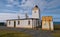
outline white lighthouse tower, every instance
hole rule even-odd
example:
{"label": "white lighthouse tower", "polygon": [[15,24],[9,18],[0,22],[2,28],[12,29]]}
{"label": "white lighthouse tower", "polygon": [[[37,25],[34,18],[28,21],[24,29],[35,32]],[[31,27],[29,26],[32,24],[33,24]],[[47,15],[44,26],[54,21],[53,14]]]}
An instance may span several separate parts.
{"label": "white lighthouse tower", "polygon": [[40,10],[37,5],[33,8],[32,13],[32,18],[35,18],[40,19]]}
{"label": "white lighthouse tower", "polygon": [[39,26],[41,26],[41,22],[40,11],[39,7],[37,5],[33,8],[32,13],[32,18],[40,19],[38,21]]}

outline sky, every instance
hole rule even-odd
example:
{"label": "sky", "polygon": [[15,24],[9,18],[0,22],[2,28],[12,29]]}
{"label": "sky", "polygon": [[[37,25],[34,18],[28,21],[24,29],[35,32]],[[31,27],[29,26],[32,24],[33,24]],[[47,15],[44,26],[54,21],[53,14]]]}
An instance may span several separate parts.
{"label": "sky", "polygon": [[39,5],[38,6],[40,9],[41,18],[43,16],[53,16],[53,21],[56,22],[60,22],[60,0],[0,0],[0,22],[4,22],[8,19],[17,19],[19,14],[20,18],[25,18],[25,14],[26,12],[29,16],[29,18],[32,17],[32,9],[35,5]]}

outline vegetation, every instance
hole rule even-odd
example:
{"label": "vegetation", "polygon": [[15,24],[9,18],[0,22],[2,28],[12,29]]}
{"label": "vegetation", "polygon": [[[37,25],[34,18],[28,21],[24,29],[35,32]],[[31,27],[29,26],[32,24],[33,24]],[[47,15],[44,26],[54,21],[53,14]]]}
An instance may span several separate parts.
{"label": "vegetation", "polygon": [[20,32],[8,30],[0,30],[0,37],[32,37],[32,36],[24,32]]}
{"label": "vegetation", "polygon": [[54,25],[54,29],[56,30],[60,30],[60,25]]}
{"label": "vegetation", "polygon": [[60,25],[54,25],[54,31],[52,33],[53,36],[56,37],[60,37]]}
{"label": "vegetation", "polygon": [[56,30],[51,34],[55,37],[60,37],[60,30]]}
{"label": "vegetation", "polygon": [[5,26],[6,24],[4,22],[0,22],[0,26]]}

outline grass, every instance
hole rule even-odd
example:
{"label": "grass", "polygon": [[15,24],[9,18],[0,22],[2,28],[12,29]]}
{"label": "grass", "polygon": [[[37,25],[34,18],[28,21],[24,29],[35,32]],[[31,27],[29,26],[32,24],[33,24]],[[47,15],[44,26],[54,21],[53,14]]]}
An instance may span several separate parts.
{"label": "grass", "polygon": [[8,30],[0,30],[0,37],[32,37],[32,36],[24,32],[20,32]]}
{"label": "grass", "polygon": [[56,30],[52,32],[52,35],[55,37],[60,37],[60,25],[55,25],[54,28]]}
{"label": "grass", "polygon": [[60,30],[56,30],[51,34],[55,37],[60,37]]}

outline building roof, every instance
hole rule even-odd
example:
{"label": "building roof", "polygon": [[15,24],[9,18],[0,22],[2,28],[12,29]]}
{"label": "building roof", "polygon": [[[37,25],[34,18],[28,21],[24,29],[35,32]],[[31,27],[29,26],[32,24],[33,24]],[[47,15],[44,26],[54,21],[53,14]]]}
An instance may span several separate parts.
{"label": "building roof", "polygon": [[38,8],[37,4],[35,7]]}
{"label": "building roof", "polygon": [[52,21],[53,19],[53,17],[51,16],[42,16],[42,20],[44,20],[48,21],[48,20]]}
{"label": "building roof", "polygon": [[15,20],[30,20],[28,19],[33,20],[40,20],[37,18],[24,18],[22,19],[9,19],[6,21]]}
{"label": "building roof", "polygon": [[34,10],[38,10],[40,8],[36,5],[33,9]]}

